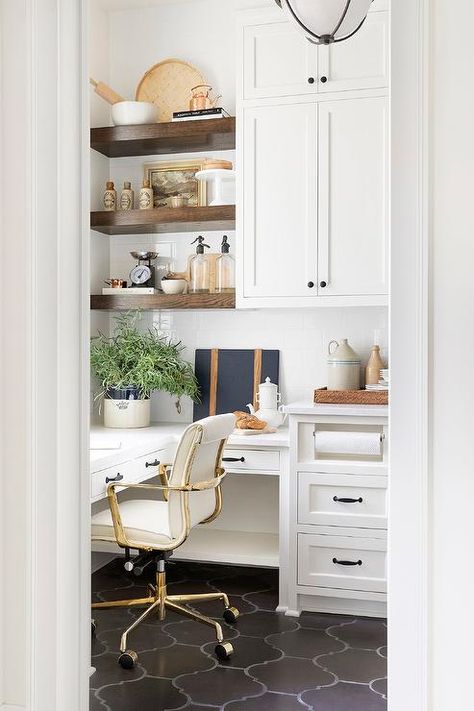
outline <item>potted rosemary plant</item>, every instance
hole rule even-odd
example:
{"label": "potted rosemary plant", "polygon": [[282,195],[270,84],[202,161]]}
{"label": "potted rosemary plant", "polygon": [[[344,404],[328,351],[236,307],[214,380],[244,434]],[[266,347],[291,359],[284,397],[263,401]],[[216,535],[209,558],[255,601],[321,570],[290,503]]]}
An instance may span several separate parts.
{"label": "potted rosemary plant", "polygon": [[158,390],[166,391],[177,398],[176,405],[180,412],[180,398],[185,394],[194,400],[198,399],[198,386],[191,364],[181,358],[182,345],[162,336],[153,328],[141,331],[137,327],[139,312],[118,315],[116,329],[110,338],[101,333],[91,340],[91,367],[102,387],[96,397],[103,398],[104,410],[104,423],[106,427],[120,428],[147,427],[150,422],[150,396],[153,391]]}

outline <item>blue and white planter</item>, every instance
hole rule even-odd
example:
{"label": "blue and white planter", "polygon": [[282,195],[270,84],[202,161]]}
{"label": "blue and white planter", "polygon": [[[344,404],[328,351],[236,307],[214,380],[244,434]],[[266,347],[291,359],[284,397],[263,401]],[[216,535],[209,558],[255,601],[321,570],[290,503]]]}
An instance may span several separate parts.
{"label": "blue and white planter", "polygon": [[104,397],[104,426],[111,428],[137,428],[148,427],[150,424],[150,398],[141,399],[139,389],[133,386],[121,388],[108,388]]}

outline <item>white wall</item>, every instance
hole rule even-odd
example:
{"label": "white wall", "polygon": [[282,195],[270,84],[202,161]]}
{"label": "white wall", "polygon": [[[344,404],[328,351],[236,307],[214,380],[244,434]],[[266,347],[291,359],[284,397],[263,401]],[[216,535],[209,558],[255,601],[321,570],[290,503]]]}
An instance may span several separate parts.
{"label": "white wall", "polygon": [[474,134],[472,128],[474,112],[474,87],[472,81],[474,50],[470,29],[474,20],[474,9],[470,0],[459,0],[455,5],[449,0],[434,0],[432,38],[432,185],[431,378],[432,496],[431,673],[432,701],[429,711],[444,711],[472,706],[472,671],[474,624],[472,593],[474,581],[472,507],[474,499],[474,456],[472,414],[474,387],[471,375],[474,349],[473,313],[474,293],[474,222],[473,197]]}
{"label": "white wall", "polygon": [[[374,339],[374,330],[379,329],[383,347],[387,346],[387,308],[360,308],[351,309],[261,310],[238,312],[157,312],[146,317],[147,323],[153,321],[163,332],[183,341],[187,348],[185,355],[193,362],[195,348],[269,348],[281,350],[281,381],[284,400],[311,399],[313,388],[326,385],[325,361],[328,340],[348,337],[355,348],[366,358]],[[182,58],[196,65],[223,98],[222,103],[232,114],[235,110],[235,11],[240,8],[272,5],[274,0],[193,0],[193,2],[160,2],[154,6],[109,12],[109,79],[112,87],[126,97],[133,97],[136,85],[143,74],[150,66],[168,57]],[[92,269],[96,275],[94,287],[100,287],[101,278],[108,276],[126,278],[134,260],[128,254],[132,248],[155,249],[160,253],[159,265],[184,270],[187,257],[194,249],[189,244],[196,235],[192,234],[110,237],[110,274],[99,275],[102,267]],[[110,174],[119,188],[126,179],[131,179],[137,190],[143,175],[143,164],[153,162],[154,156],[141,159],[126,158],[110,160]],[[153,395],[152,414],[154,420],[191,420],[193,406],[185,401],[181,417],[177,413],[171,398],[162,393]],[[206,242],[217,252],[223,233],[206,233]],[[230,244],[234,244],[234,234],[229,232]],[[235,160],[233,153],[220,155]]]}

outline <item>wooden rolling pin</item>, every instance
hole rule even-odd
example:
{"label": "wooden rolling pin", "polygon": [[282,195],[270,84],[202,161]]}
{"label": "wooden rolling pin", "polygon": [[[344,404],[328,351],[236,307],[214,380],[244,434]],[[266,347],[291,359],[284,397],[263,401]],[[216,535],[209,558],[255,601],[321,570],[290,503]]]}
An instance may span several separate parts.
{"label": "wooden rolling pin", "polygon": [[102,98],[110,104],[114,104],[125,100],[122,96],[117,93],[103,82],[98,82],[92,78],[90,78],[90,83],[94,88],[95,92]]}

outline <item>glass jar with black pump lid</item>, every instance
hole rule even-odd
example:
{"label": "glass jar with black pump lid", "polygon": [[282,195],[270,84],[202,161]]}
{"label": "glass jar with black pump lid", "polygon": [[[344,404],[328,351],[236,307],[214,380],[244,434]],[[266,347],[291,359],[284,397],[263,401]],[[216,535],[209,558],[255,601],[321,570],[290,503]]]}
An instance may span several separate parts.
{"label": "glass jar with black pump lid", "polygon": [[204,239],[202,236],[198,236],[191,244],[198,242],[196,249],[196,254],[191,258],[190,265],[190,274],[191,278],[190,283],[190,293],[208,293],[210,285],[209,263],[204,254],[204,248],[210,248],[209,245],[204,244]]}
{"label": "glass jar with black pump lid", "polygon": [[216,290],[218,293],[233,292],[235,289],[235,260],[230,254],[230,246],[228,243],[228,238],[225,234],[222,240],[220,256],[216,259]]}

